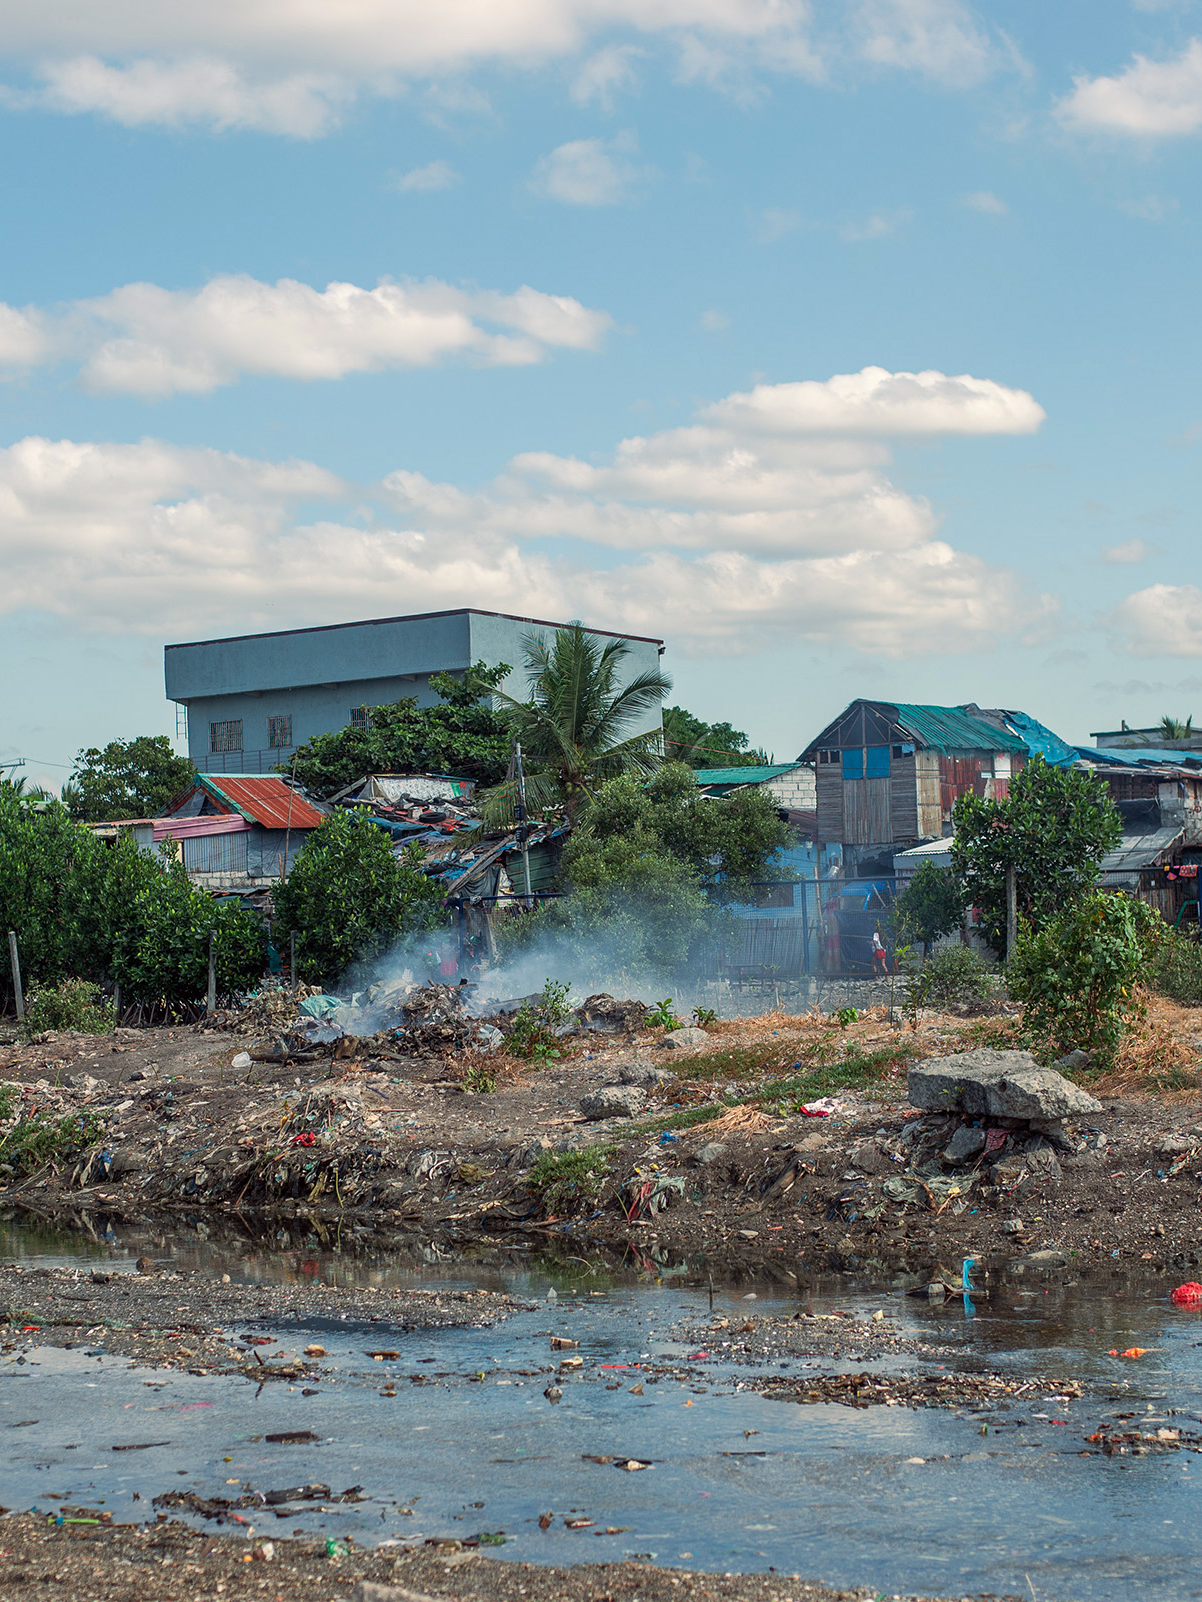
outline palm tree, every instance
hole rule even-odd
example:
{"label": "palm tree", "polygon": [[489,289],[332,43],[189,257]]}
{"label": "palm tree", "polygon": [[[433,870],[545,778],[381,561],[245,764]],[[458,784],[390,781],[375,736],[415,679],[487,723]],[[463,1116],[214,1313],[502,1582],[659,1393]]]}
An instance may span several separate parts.
{"label": "palm tree", "polygon": [[1189,739],[1192,735],[1192,714],[1184,722],[1165,714],[1161,719],[1160,732],[1163,738],[1170,740],[1182,740]]}
{"label": "palm tree", "polygon": [[[603,645],[576,620],[549,639],[532,633],[522,639],[530,698],[522,701],[494,688],[489,690],[516,746],[521,747],[529,812],[537,813],[557,803],[565,804],[570,820],[605,780],[627,772],[649,776],[663,760],[661,728],[634,733],[630,732],[659,709],[672,681],[656,668],[623,683],[622,668],[631,650],[627,641],[614,638]],[[517,798],[517,773],[511,766],[511,774],[486,800],[487,813],[512,815]]]}

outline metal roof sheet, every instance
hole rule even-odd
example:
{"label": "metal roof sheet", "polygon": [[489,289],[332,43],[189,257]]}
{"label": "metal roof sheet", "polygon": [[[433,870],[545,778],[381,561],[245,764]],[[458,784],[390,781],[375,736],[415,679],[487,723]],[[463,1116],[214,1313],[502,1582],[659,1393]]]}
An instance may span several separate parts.
{"label": "metal roof sheet", "polygon": [[1079,745],[1074,748],[1080,757],[1091,763],[1132,767],[1146,766],[1197,769],[1202,766],[1202,752],[1193,752],[1150,747],[1122,748],[1097,748]]}
{"label": "metal roof sheet", "polygon": [[959,707],[903,703],[880,703],[896,706],[897,722],[924,746],[948,754],[952,752],[969,750],[1026,752],[1028,748],[1024,740],[991,724],[970,715]]}
{"label": "metal roof sheet", "polygon": [[252,822],[271,829],[304,829],[318,827],[326,816],[276,775],[218,775],[206,773],[198,776],[197,784],[215,799]]}
{"label": "metal roof sheet", "polygon": [[1125,836],[1113,850],[1105,854],[1100,865],[1103,872],[1127,871],[1157,865],[1159,858],[1179,844],[1184,839],[1184,830],[1180,827],[1166,826],[1141,836]]}
{"label": "metal roof sheet", "polygon": [[809,765],[801,762],[792,762],[787,764],[767,765],[750,765],[742,767],[694,770],[694,778],[699,786],[706,787],[762,783]]}
{"label": "metal roof sheet", "polygon": [[211,814],[180,818],[171,817],[155,819],[153,825],[153,838],[157,842],[168,837],[178,839],[202,837],[220,834],[249,831],[251,824],[241,813],[230,813],[215,816]]}

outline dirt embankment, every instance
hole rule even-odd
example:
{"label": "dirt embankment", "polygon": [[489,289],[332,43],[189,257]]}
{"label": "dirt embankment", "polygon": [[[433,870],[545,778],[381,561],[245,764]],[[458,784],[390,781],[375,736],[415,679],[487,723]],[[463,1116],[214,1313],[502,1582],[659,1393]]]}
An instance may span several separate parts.
{"label": "dirt embankment", "polygon": [[[1183,1065],[1197,1064],[1195,1014],[1161,1009],[1159,1058],[1172,1057],[1162,1091],[1132,1073],[1097,1113],[1067,1126],[1054,1142],[1007,1130],[1001,1151],[940,1164],[960,1117],[918,1113],[905,1099],[909,1063],[980,1044],[1011,1044],[1013,1018],[924,1017],[916,1029],[895,1027],[879,1008],[842,1029],[831,1017],[775,1015],[722,1024],[681,1051],[655,1031],[625,1038],[585,1037],[558,1060],[530,1064],[496,1052],[417,1056],[313,1056],[232,1066],[247,1038],[183,1030],[120,1031],[116,1037],[55,1036],[0,1052],[0,1081],[12,1084],[0,1124],[0,1207],[93,1230],[100,1219],[171,1211],[236,1220],[250,1232],[265,1221],[316,1247],[348,1229],[448,1252],[507,1242],[622,1252],[649,1266],[689,1253],[719,1272],[767,1274],[786,1283],[809,1269],[944,1264],[954,1272],[962,1256],[1085,1265],[1117,1261],[1185,1279],[1200,1257],[1195,1224],[1202,1172],[1202,1098]],[[634,1116],[585,1120],[581,1099],[626,1077]],[[75,1144],[55,1133],[69,1117],[89,1121]],[[925,1157],[926,1182],[897,1185]],[[807,1116],[804,1105],[825,1097],[830,1117]]]}

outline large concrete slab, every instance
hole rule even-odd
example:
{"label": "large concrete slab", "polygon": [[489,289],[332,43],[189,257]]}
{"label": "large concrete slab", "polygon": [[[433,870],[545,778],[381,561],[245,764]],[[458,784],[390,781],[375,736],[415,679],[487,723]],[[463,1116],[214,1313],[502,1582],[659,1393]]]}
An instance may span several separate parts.
{"label": "large concrete slab", "polygon": [[1049,1120],[1097,1112],[1102,1105],[1092,1096],[1053,1069],[1040,1066],[1028,1051],[980,1049],[927,1060],[909,1069],[907,1094],[912,1105],[934,1111],[962,1111],[970,1115]]}

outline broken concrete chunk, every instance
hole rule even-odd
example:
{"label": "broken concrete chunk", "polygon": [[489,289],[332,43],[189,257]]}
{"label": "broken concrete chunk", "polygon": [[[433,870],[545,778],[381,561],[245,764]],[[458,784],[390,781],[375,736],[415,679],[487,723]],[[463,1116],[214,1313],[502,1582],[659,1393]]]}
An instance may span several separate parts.
{"label": "broken concrete chunk", "polygon": [[858,1171],[872,1175],[892,1174],[895,1170],[895,1166],[887,1155],[883,1153],[875,1143],[867,1142],[850,1152],[850,1161]]}
{"label": "broken concrete chunk", "polygon": [[640,1087],[629,1085],[612,1085],[603,1087],[584,1096],[580,1103],[581,1112],[588,1120],[599,1120],[617,1117],[634,1117],[645,1107],[646,1094]]}
{"label": "broken concrete chunk", "polygon": [[623,1085],[652,1086],[666,1082],[673,1077],[669,1071],[645,1061],[636,1061],[623,1067],[619,1075],[619,1083]]}
{"label": "broken concrete chunk", "polygon": [[667,1032],[661,1044],[666,1049],[680,1051],[696,1051],[708,1045],[711,1036],[703,1029],[694,1027],[685,1027]]}
{"label": "broken concrete chunk", "polygon": [[977,1155],[984,1149],[986,1142],[986,1132],[981,1128],[970,1126],[962,1126],[955,1131],[943,1153],[944,1160],[950,1163],[964,1163]]}
{"label": "broken concrete chunk", "polygon": [[910,1069],[906,1088],[911,1104],[930,1110],[960,1110],[972,1116],[991,1115],[1001,1118],[1052,1119],[1101,1110],[1099,1101],[1052,1069],[1039,1066],[1029,1052],[984,1048],[925,1061]]}

